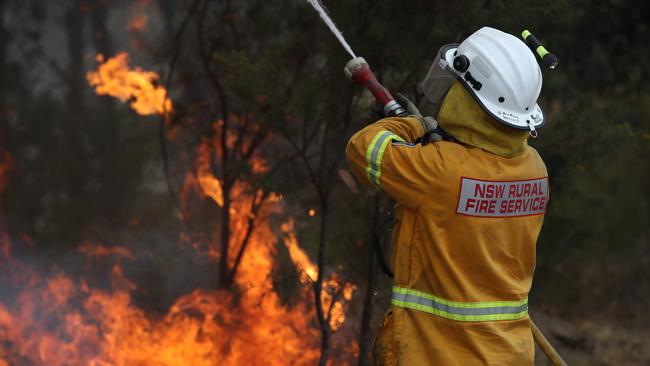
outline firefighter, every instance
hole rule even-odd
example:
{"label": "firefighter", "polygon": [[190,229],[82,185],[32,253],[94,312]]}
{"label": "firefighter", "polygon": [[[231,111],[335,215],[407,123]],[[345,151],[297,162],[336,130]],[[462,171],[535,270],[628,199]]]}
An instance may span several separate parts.
{"label": "firefighter", "polygon": [[541,70],[532,51],[515,36],[484,26],[461,43],[443,46],[421,87],[424,97],[419,109],[402,97],[401,102],[410,116],[385,118],[357,132],[349,141],[346,152],[350,167],[360,181],[380,188],[396,200],[395,212],[397,223],[393,231],[391,259],[394,272],[391,306],[379,330],[374,347],[375,362],[380,365],[533,365],[534,345],[528,313],[528,298],[535,266],[536,243],[549,199],[549,187],[546,167],[539,155],[526,140],[545,124],[544,114],[537,102],[542,86]]}

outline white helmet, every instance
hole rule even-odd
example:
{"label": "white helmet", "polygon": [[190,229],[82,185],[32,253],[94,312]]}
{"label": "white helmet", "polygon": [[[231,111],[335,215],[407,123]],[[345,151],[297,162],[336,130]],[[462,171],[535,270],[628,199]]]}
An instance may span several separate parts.
{"label": "white helmet", "polygon": [[[474,33],[461,43],[444,46],[439,52],[439,56],[429,73],[435,77],[425,79],[422,85],[427,99],[432,99],[427,94],[428,90],[441,89],[439,83],[445,80],[439,75],[443,70],[450,73],[462,82],[482,108],[499,122],[516,129],[525,129],[533,132],[544,125],[544,115],[537,102],[542,86],[542,73],[534,54],[525,43],[514,36],[489,27],[483,27]],[[439,94],[433,98],[440,100]],[[434,80],[438,85],[434,87]],[[450,84],[448,78],[446,83]]]}

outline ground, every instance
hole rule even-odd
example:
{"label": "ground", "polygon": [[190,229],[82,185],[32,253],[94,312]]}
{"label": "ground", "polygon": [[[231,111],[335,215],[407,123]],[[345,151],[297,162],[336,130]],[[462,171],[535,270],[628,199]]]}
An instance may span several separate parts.
{"label": "ground", "polygon": [[[650,365],[650,329],[637,329],[623,326],[606,318],[599,320],[579,320],[568,322],[559,317],[537,313],[532,315],[536,323],[569,365],[573,366],[630,365]],[[552,365],[538,347],[536,354],[536,365]]]}

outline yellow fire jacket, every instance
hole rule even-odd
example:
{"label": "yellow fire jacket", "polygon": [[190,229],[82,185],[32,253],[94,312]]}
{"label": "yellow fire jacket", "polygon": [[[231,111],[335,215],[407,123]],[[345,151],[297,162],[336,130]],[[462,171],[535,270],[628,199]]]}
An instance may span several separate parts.
{"label": "yellow fire jacket", "polygon": [[349,164],[359,180],[382,189],[397,201],[395,212],[398,222],[393,232],[391,260],[395,274],[391,310],[385,318],[375,343],[375,359],[379,365],[533,365],[534,347],[527,311],[527,297],[531,286],[535,263],[536,240],[540,231],[549,196],[549,187],[545,165],[536,151],[526,144],[517,156],[504,157],[464,144],[442,141],[424,146],[412,143],[424,132],[418,119],[408,117],[383,119],[361,130],[350,139],[346,152]]}

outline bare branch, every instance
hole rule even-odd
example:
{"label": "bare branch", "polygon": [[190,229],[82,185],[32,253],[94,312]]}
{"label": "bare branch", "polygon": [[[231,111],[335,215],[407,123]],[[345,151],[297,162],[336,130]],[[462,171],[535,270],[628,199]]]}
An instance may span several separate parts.
{"label": "bare branch", "polygon": [[228,285],[228,262],[230,242],[230,209],[231,203],[230,192],[232,187],[232,183],[229,171],[230,153],[227,144],[227,140],[229,128],[229,103],[227,95],[221,82],[212,68],[209,57],[205,47],[204,22],[209,0],[204,0],[197,23],[197,31],[201,61],[209,81],[219,97],[222,122],[219,127],[221,131],[220,140],[222,172],[221,177],[223,193],[223,203],[221,229],[221,240],[219,264],[219,280],[221,288]]}
{"label": "bare branch", "polygon": [[[165,97],[168,97],[175,68],[176,63],[181,51],[182,42],[180,41],[190,20],[193,16],[201,0],[195,0],[188,10],[181,24],[174,37],[173,44],[176,46],[169,63],[167,76],[165,82]],[[177,194],[172,184],[169,168],[169,163],[166,130],[166,126],[168,115],[166,114],[161,114],[159,121],[159,142],[161,151],[161,155],[163,167],[163,171],[170,198],[176,208],[180,210],[180,205],[178,201]]]}
{"label": "bare branch", "polygon": [[312,183],[318,192],[319,189],[318,179],[309,161],[309,159],[304,149],[299,146],[291,137],[287,130],[283,128],[278,129],[280,132],[290,144],[294,149],[300,158],[302,159],[306,169],[312,182]]}
{"label": "bare branch", "polygon": [[332,299],[330,304],[328,308],[326,320],[328,324],[331,319],[331,314],[334,307],[336,303],[341,297],[342,293],[343,295],[344,286],[340,286],[334,293],[332,296]]}

